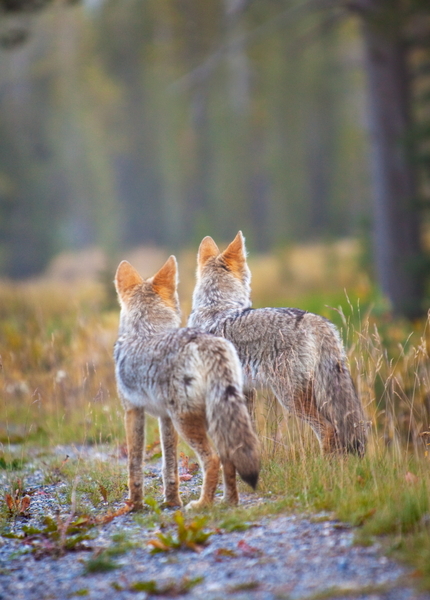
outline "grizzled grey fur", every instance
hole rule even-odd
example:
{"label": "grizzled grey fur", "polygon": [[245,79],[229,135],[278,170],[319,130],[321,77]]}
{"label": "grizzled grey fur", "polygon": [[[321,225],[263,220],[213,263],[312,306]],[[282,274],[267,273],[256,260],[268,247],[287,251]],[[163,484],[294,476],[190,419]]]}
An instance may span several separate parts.
{"label": "grizzled grey fur", "polygon": [[211,237],[205,237],[200,246],[198,256],[197,282],[194,290],[192,311],[187,324],[230,340],[235,346],[244,370],[246,387],[251,390],[254,386],[270,388],[282,405],[309,423],[318,437],[324,452],[347,451],[363,455],[366,447],[367,429],[364,412],[349,371],[344,349],[337,329],[331,322],[320,316],[295,308],[251,308],[250,291],[251,275],[247,264],[244,238],[240,232],[222,254]]}

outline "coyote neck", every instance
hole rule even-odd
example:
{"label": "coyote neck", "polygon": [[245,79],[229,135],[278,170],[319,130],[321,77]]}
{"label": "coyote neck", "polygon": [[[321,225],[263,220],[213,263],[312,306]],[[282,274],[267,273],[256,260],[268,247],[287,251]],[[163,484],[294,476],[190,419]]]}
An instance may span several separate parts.
{"label": "coyote neck", "polygon": [[140,313],[136,311],[130,314],[122,313],[120,317],[119,336],[124,337],[130,336],[139,338],[141,340],[150,340],[155,336],[180,328],[180,321],[178,316],[172,315],[170,319],[167,320],[165,316],[163,320],[157,321],[152,314],[152,316]]}

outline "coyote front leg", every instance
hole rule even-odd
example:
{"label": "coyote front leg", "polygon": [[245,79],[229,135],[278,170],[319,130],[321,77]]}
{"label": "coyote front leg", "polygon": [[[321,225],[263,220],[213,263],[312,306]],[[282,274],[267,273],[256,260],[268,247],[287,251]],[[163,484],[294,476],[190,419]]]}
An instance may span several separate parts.
{"label": "coyote front leg", "polygon": [[159,418],[159,424],[161,436],[163,468],[162,469],[164,492],[164,500],[167,505],[172,506],[183,506],[179,496],[179,487],[178,464],[177,454],[178,434],[169,417]]}
{"label": "coyote front leg", "polygon": [[143,407],[134,407],[125,411],[125,422],[128,457],[128,477],[129,499],[133,504],[135,509],[142,509],[143,483],[143,459],[145,428],[145,413]]}

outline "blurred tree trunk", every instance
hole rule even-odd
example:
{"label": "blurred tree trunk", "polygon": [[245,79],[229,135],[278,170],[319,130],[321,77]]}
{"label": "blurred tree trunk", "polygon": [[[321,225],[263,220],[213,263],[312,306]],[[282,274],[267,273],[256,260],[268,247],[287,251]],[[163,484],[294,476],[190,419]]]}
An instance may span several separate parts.
{"label": "blurred tree trunk", "polygon": [[400,1],[366,0],[363,24],[365,51],[365,63],[368,80],[370,123],[372,139],[372,163],[374,194],[374,243],[377,272],[382,290],[390,300],[395,313],[411,318],[419,316],[424,311],[422,306],[424,291],[423,277],[420,271],[423,254],[420,240],[421,236],[418,209],[415,167],[407,151],[406,138],[411,131],[412,120],[411,107],[411,80],[408,71],[408,49],[403,37],[404,21],[401,14]]}
{"label": "blurred tree trunk", "polygon": [[337,41],[333,28],[328,28],[324,22],[321,27],[320,38],[315,46],[311,63],[312,75],[310,79],[310,88],[306,135],[308,178],[310,209],[310,230],[313,235],[323,236],[329,234],[333,222],[332,213],[333,179],[336,157],[336,138],[340,119],[335,76],[339,77],[339,73],[335,73],[335,63],[337,51]]}

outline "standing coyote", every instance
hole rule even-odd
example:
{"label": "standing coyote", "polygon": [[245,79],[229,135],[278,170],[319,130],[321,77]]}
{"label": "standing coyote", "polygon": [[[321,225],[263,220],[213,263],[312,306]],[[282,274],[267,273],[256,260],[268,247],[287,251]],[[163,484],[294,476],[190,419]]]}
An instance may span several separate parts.
{"label": "standing coyote", "polygon": [[364,455],[367,437],[364,413],[349,372],[342,343],[336,327],[323,317],[295,308],[266,308],[252,309],[250,297],[250,272],[247,264],[244,239],[240,231],[224,252],[220,251],[211,237],[205,237],[202,241],[198,252],[197,281],[193,296],[193,305],[188,325],[226,338],[235,345],[244,370],[246,387],[251,390],[256,384],[270,388],[282,405],[310,424],[318,438],[323,451],[327,453],[341,450]]}
{"label": "standing coyote", "polygon": [[[128,262],[122,260],[116,272],[115,284],[121,306],[119,332],[114,351],[118,392],[125,409],[125,421],[128,455],[128,480],[130,499],[136,508],[142,507],[143,477],[144,423],[145,410],[159,418],[163,456],[163,481],[165,502],[172,506],[180,505],[177,454],[178,431],[195,452],[203,470],[203,482],[200,500],[188,503],[187,508],[196,508],[212,503],[218,481],[220,458],[223,467],[224,501],[237,505],[236,468],[244,481],[255,488],[258,480],[259,464],[258,441],[253,430],[243,393],[242,369],[233,345],[226,340],[188,328],[180,328],[180,312],[177,291],[177,265],[175,257],[171,256],[160,270],[150,279],[144,280]],[[208,435],[212,438],[220,457],[212,449]]]}

